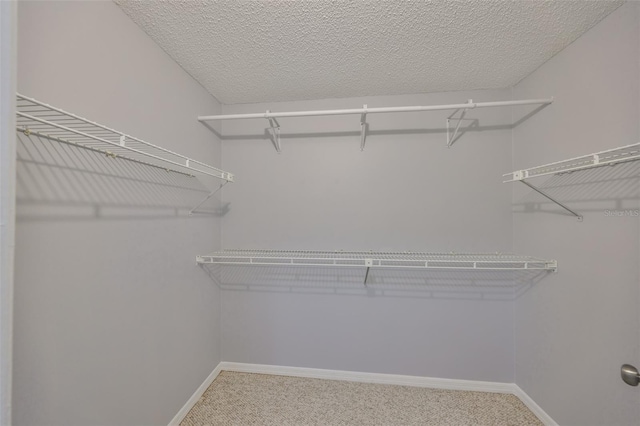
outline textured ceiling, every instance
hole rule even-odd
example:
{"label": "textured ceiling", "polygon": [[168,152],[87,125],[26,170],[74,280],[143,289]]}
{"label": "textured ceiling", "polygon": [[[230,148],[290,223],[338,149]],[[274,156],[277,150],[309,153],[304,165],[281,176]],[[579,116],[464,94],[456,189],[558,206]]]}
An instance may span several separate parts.
{"label": "textured ceiling", "polygon": [[114,0],[126,13],[189,73],[222,102],[227,104],[430,92],[511,87],[620,5],[622,1],[494,1],[485,0],[449,1],[339,1],[216,1],[162,1]]}

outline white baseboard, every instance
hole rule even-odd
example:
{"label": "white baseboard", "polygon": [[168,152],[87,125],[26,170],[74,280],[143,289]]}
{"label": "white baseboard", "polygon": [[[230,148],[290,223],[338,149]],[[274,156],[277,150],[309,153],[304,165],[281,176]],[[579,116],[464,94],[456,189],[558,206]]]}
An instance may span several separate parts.
{"label": "white baseboard", "polygon": [[513,394],[519,398],[538,418],[545,426],[558,426],[558,424],[525,392],[517,385],[513,383],[514,389],[515,387]]}
{"label": "white baseboard", "polygon": [[221,365],[223,363],[219,363],[214,369],[211,373],[199,387],[174,417],[170,422],[168,426],[179,426],[181,421],[185,418],[188,413],[193,407],[200,399],[204,393],[219,374],[222,370]]}
{"label": "white baseboard", "polygon": [[335,380],[370,383],[387,384],[454,390],[479,391],[514,394],[513,383],[490,382],[437,378],[390,374],[355,372],[347,371],[292,367],[226,362],[221,362],[222,370],[240,372],[277,375]]}
{"label": "white baseboard", "polygon": [[415,376],[333,370],[254,364],[227,362],[221,362],[186,403],[168,426],[178,426],[190,410],[198,401],[206,390],[221,371],[227,371],[312,378],[369,383],[397,385],[452,390],[474,391],[513,394],[519,398],[541,421],[546,426],[558,426],[556,422],[519,387],[513,383],[492,382],[452,379],[446,379]]}

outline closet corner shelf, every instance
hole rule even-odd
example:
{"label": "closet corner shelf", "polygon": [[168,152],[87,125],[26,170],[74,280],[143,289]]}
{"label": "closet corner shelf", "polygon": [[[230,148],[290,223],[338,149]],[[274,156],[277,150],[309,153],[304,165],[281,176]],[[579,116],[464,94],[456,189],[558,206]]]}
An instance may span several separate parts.
{"label": "closet corner shelf", "polygon": [[640,160],[640,143],[637,143],[581,156],[568,159],[531,168],[515,171],[502,176],[508,179],[502,183],[514,182],[518,181],[526,185],[566,210],[573,215],[577,217],[579,221],[582,221],[582,216],[558,201],[538,188],[526,181],[527,179],[549,175],[557,175],[590,169],[598,167],[611,166],[622,163]]}
{"label": "closet corner shelf", "polygon": [[27,135],[34,135],[81,148],[101,153],[113,158],[119,158],[145,165],[155,167],[193,177],[200,175],[212,176],[231,183],[234,178],[233,174],[134,137],[68,112],[20,94],[16,94],[17,98],[16,109],[16,126],[17,130]]}
{"label": "closet corner shelf", "polygon": [[224,250],[197,257],[196,261],[200,264],[207,264],[245,266],[303,266],[326,267],[353,267],[374,268],[397,268],[455,270],[482,270],[497,271],[538,270],[557,271],[557,264],[556,260],[549,260],[526,256],[498,253],[488,254],[404,252],[344,251],[294,251],[272,250]]}

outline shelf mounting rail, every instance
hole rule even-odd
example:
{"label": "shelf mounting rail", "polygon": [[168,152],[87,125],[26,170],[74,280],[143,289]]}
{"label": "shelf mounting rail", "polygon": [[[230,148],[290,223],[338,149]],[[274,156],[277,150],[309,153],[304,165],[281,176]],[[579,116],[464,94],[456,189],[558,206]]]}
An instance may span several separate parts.
{"label": "shelf mounting rail", "polygon": [[368,127],[366,120],[367,114],[386,113],[419,112],[431,111],[450,110],[462,111],[459,118],[447,117],[447,130],[451,119],[459,120],[452,138],[447,131],[447,147],[452,145],[459,130],[461,122],[469,109],[493,107],[532,105],[547,105],[553,103],[553,97],[544,99],[534,99],[490,102],[474,102],[470,100],[466,103],[458,104],[423,106],[385,107],[370,108],[365,105],[361,108],[353,109],[322,110],[281,112],[272,112],[268,110],[263,113],[236,114],[218,115],[198,116],[198,121],[203,122],[210,121],[252,119],[267,119],[270,123],[271,134],[273,135],[273,129],[277,129],[277,145],[275,141],[275,136],[271,136],[276,149],[280,153],[280,126],[275,122],[276,126],[272,120],[282,118],[357,114],[361,116],[360,123],[361,128],[360,135],[360,147],[363,151]]}
{"label": "shelf mounting rail", "polygon": [[104,154],[112,158],[119,158],[138,163],[193,177],[199,174],[215,177],[231,183],[234,179],[233,174],[134,137],[47,104],[20,94],[16,94],[17,98],[16,111],[16,129],[28,136],[33,135]]}
{"label": "shelf mounting rail", "polygon": [[598,167],[613,166],[617,164],[640,160],[640,143],[637,143],[582,156],[572,158],[527,169],[519,170],[502,175],[507,179],[502,182],[505,183],[519,181],[577,217],[579,221],[584,220],[582,216],[540,189],[527,181],[527,179],[550,175],[558,175],[571,173]]}

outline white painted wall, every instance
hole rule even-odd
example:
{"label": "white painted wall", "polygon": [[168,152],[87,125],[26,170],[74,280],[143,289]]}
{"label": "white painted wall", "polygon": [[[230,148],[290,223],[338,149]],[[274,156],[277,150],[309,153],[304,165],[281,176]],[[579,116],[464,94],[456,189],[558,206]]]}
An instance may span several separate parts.
{"label": "white painted wall", "polygon": [[[224,167],[237,175],[237,182],[224,188],[224,236],[218,218],[186,218],[171,202],[156,206],[152,199],[168,200],[162,189],[133,186],[134,192],[121,197],[99,177],[47,170],[45,166],[19,166],[16,271],[16,314],[14,424],[159,424],[168,422],[219,360],[517,383],[561,424],[630,424],[638,418],[637,391],[620,382],[619,364],[637,360],[638,264],[640,228],[637,219],[604,217],[604,208],[636,208],[635,181],[600,183],[597,201],[586,183],[557,190],[585,214],[584,224],[559,214],[519,212],[541,206],[529,191],[499,183],[505,171],[638,141],[638,6],[628,3],[511,90],[223,106],[224,113],[451,103],[555,96],[556,102],[511,129],[508,124],[530,111],[498,109],[472,111],[468,116],[479,119],[479,128],[468,132],[450,149],[445,148],[444,112],[371,116],[366,151],[359,152],[359,116],[283,119],[283,154],[276,154],[264,132],[267,120],[224,122]],[[216,164],[222,156],[216,135],[194,121],[195,115],[221,113],[221,106],[178,67],[112,3],[22,2],[19,7],[19,91],[161,145]],[[561,271],[535,285],[513,302],[489,294],[448,291],[333,294],[335,278],[324,288],[304,289],[284,283],[276,289],[219,289],[193,261],[194,256],[217,248],[221,237],[225,248],[334,249],[453,251],[506,251],[558,259]],[[84,198],[70,193],[94,188],[99,195],[88,205],[67,202]],[[94,157],[86,157],[101,170],[114,171]],[[632,344],[623,330],[633,330]],[[541,208],[560,213],[547,203]],[[125,204],[135,198],[145,203]]]}
{"label": "white painted wall", "polygon": [[[516,383],[559,423],[565,425],[636,425],[640,414],[640,389],[627,386],[620,379],[620,366],[624,363],[640,364],[638,348],[639,254],[639,217],[606,217],[605,210],[638,209],[638,164],[567,176],[553,181],[557,187],[548,191],[585,215],[584,222],[580,223],[520,185],[514,187],[514,249],[519,252],[529,252],[556,258],[560,264],[558,273],[536,285],[518,299],[515,306]],[[637,142],[639,138],[639,46],[638,4],[631,1],[613,13],[515,87],[514,97],[555,96],[555,101],[547,114],[539,114],[514,129],[514,169],[524,168]],[[517,110],[515,120],[522,114]]]}
{"label": "white painted wall", "polygon": [[[468,132],[450,149],[446,149],[445,118],[450,112],[369,115],[370,128],[365,151],[360,153],[359,116],[345,116],[281,119],[283,152],[278,155],[265,134],[266,120],[224,121],[224,166],[237,173],[237,183],[224,189],[224,203],[230,203],[223,219],[223,248],[316,249],[511,252],[512,237],[511,188],[501,184],[501,174],[511,169],[511,112],[505,108],[475,110],[467,116],[479,119],[479,131]],[[235,287],[222,291],[223,360],[227,361],[508,382],[513,381],[513,300],[499,300],[450,288],[447,294],[424,291],[405,294],[383,295],[354,290],[352,295],[332,294],[330,289],[345,286],[326,276],[324,289],[300,289],[302,277],[288,277],[299,282],[273,291]],[[476,101],[509,100],[510,90],[420,95],[223,106],[224,113],[351,108],[366,104],[370,107],[461,103],[470,98]]]}
{"label": "white painted wall", "polygon": [[16,141],[14,129],[15,121],[15,96],[17,63],[17,8],[15,2],[1,2],[0,7],[0,425],[11,425],[12,361],[13,306],[15,229]]}
{"label": "white painted wall", "polygon": [[[216,248],[220,237],[220,219],[208,216],[186,218],[168,188],[136,183],[135,179],[148,179],[150,171],[76,150],[56,151],[57,167],[18,162],[18,215],[16,259],[14,425],[147,425],[167,424],[220,360],[219,327],[219,290],[195,263],[195,255]],[[219,104],[160,49],[112,2],[19,2],[18,90],[22,93],[192,157],[215,164],[220,162],[220,141],[194,118],[202,111],[219,111]],[[52,144],[27,144],[21,136],[20,153],[54,149]],[[124,182],[104,176],[125,170],[128,174]],[[72,170],[83,162],[93,173],[83,173]]]}

